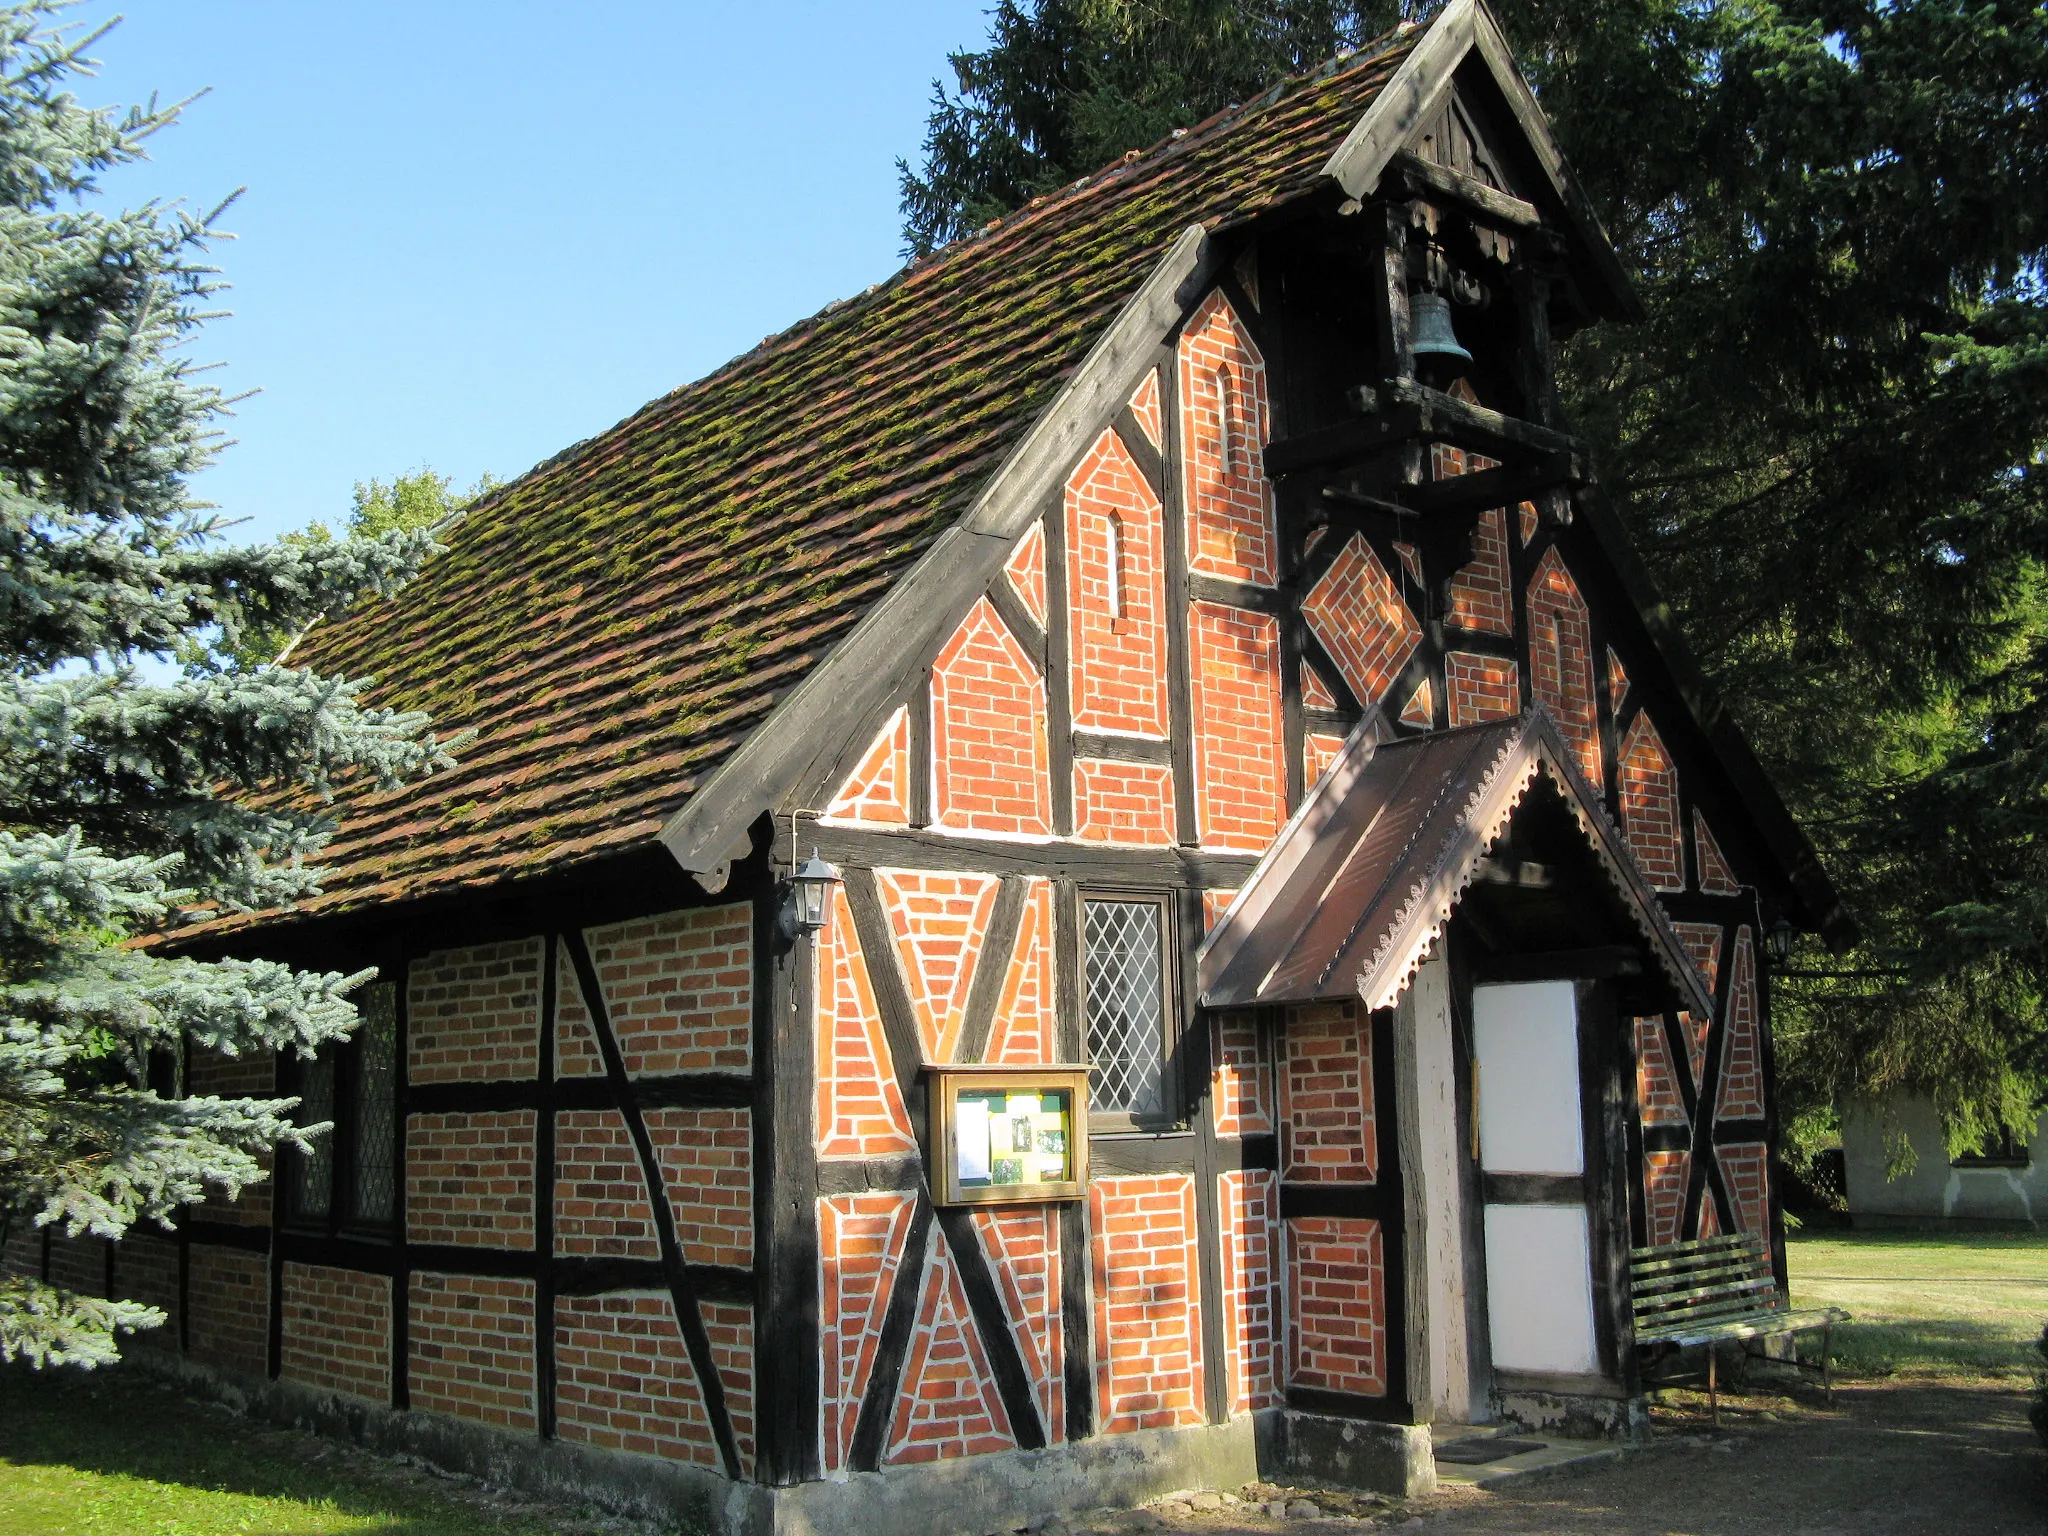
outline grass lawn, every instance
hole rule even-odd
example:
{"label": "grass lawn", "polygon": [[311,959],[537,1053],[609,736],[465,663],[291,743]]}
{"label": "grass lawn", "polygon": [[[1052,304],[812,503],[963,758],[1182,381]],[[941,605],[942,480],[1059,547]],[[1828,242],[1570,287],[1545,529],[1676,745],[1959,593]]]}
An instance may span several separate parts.
{"label": "grass lawn", "polygon": [[18,1367],[0,1368],[0,1536],[373,1536],[538,1536],[646,1530],[640,1526],[494,1496],[307,1435],[265,1428],[125,1373],[37,1373]]}
{"label": "grass lawn", "polygon": [[2037,1357],[2028,1347],[2048,1321],[2048,1234],[1813,1231],[1794,1235],[1787,1241],[1792,1300],[1795,1306],[1838,1305],[1854,1317],[1834,1334],[1836,1358],[1849,1374],[1999,1377],[2024,1377]]}

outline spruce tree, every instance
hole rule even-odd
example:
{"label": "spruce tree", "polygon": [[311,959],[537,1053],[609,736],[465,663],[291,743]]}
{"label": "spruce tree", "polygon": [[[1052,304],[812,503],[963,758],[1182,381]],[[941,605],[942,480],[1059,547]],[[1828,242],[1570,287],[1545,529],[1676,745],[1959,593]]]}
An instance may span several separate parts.
{"label": "spruce tree", "polygon": [[[212,455],[226,401],[185,355],[221,283],[206,254],[214,219],[171,204],[112,210],[97,197],[96,176],[142,156],[146,139],[174,122],[178,108],[98,109],[81,105],[68,88],[90,73],[86,39],[59,27],[61,4],[0,6],[0,625],[11,667],[0,681],[0,1240],[42,1227],[115,1240],[142,1219],[173,1225],[183,1207],[208,1195],[230,1198],[261,1177],[264,1153],[317,1132],[291,1125],[292,1101],[161,1095],[150,1088],[152,1060],[187,1043],[215,1052],[311,1052],[353,1028],[349,989],[365,977],[303,973],[269,962],[176,958],[156,943],[195,915],[286,906],[315,892],[335,792],[350,785],[395,785],[449,761],[421,716],[367,705],[362,682],[238,663],[231,653],[250,631],[293,629],[404,582],[434,548],[425,532],[265,547],[229,546],[188,488]],[[73,1294],[13,1274],[0,1278],[0,1358],[91,1365],[114,1358],[119,1333],[162,1321],[139,1304]]]}
{"label": "spruce tree", "polygon": [[[2031,1120],[2048,1077],[2048,161],[2048,9],[2037,0],[1576,0],[1490,0],[1646,303],[1645,323],[1583,332],[1563,353],[1561,379],[1576,429],[1599,442],[1602,474],[1697,653],[1819,847],[1864,932],[1855,952],[1834,958],[1808,943],[1796,968],[1775,990],[1784,1083],[1793,1102],[1823,1119],[1843,1096],[1904,1090],[1933,1095],[1958,1141]],[[959,90],[936,100],[921,172],[904,171],[905,237],[914,251],[941,242],[1254,89],[1241,40],[1273,35],[1274,4],[1177,1],[1141,13],[1183,33],[1164,51],[1128,7],[1085,0],[1004,0],[987,49],[954,57]],[[1323,12],[1355,28],[1395,19],[1363,7]]]}

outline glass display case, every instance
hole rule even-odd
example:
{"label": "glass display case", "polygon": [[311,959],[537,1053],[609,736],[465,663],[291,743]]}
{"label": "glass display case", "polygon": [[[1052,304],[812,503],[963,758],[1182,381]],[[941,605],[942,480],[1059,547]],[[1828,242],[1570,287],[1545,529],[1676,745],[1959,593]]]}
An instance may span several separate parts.
{"label": "glass display case", "polygon": [[947,1066],[929,1069],[931,1123],[934,1129],[934,1198],[941,1205],[1072,1200],[1085,1195],[1088,1068],[1076,1067]]}

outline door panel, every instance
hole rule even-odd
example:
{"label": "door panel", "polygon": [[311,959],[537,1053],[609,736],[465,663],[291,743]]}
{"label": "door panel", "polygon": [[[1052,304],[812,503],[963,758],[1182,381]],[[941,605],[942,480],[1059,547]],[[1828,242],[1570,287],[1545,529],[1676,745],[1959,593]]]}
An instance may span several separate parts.
{"label": "door panel", "polygon": [[[1480,1163],[1483,1173],[1576,1177],[1585,1174],[1584,1109],[1581,1091],[1577,986],[1568,981],[1479,986],[1474,992],[1474,1044]],[[1581,1374],[1598,1372],[1588,1212],[1582,1199],[1576,1203],[1487,1201],[1483,1218],[1492,1362],[1499,1369]]]}
{"label": "door panel", "polygon": [[1587,1212],[1583,1206],[1487,1205],[1485,1212],[1485,1234],[1489,1284],[1489,1321],[1494,1365],[1502,1369],[1587,1374],[1597,1372]]}
{"label": "door panel", "polygon": [[1474,989],[1475,1052],[1480,1064],[1480,1141],[1483,1169],[1496,1172],[1578,1174],[1584,1171],[1577,1023],[1576,988],[1570,981],[1484,986]]}

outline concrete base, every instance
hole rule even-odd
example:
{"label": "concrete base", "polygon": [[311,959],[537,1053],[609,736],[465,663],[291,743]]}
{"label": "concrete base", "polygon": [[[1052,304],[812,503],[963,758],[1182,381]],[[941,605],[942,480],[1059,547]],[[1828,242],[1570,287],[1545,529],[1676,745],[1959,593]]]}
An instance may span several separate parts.
{"label": "concrete base", "polygon": [[1333,1484],[1408,1498],[1425,1496],[1436,1487],[1436,1469],[1427,1427],[1334,1417],[1291,1410],[1268,1410],[1258,1416],[1260,1477],[1281,1484]]}
{"label": "concrete base", "polygon": [[1635,1444],[1647,1438],[1649,1430],[1647,1399],[1627,1393],[1620,1384],[1605,1378],[1496,1371],[1491,1401],[1496,1415],[1534,1431],[1577,1440],[1611,1439]]}
{"label": "concrete base", "polygon": [[732,1482],[708,1468],[509,1433],[431,1413],[399,1410],[290,1382],[254,1380],[151,1349],[130,1350],[123,1367],[151,1373],[254,1417],[336,1438],[383,1453],[407,1452],[446,1469],[533,1494],[578,1501],[666,1523],[692,1536],[981,1536],[1106,1506],[1127,1507],[1184,1489],[1233,1489],[1261,1477],[1260,1436],[1251,1417],[1217,1425],[1132,1432],[1029,1452],[1007,1452],[883,1470],[780,1488]]}
{"label": "concrete base", "polygon": [[[1620,1458],[1633,1448],[1613,1440],[1584,1441],[1551,1436],[1533,1442],[1533,1449],[1483,1463],[1440,1462],[1436,1474],[1440,1485],[1490,1486],[1564,1475]],[[1431,1425],[1432,1440],[1435,1445],[1474,1438],[1530,1439],[1524,1431],[1514,1425]]]}
{"label": "concrete base", "polygon": [[1117,1434],[1031,1452],[1006,1452],[885,1470],[775,1490],[775,1536],[975,1536],[1032,1525],[1052,1515],[1071,1515],[1104,1506],[1130,1507],[1172,1492],[1194,1489],[1234,1489],[1261,1476],[1253,1419],[1243,1418],[1224,1424]]}

